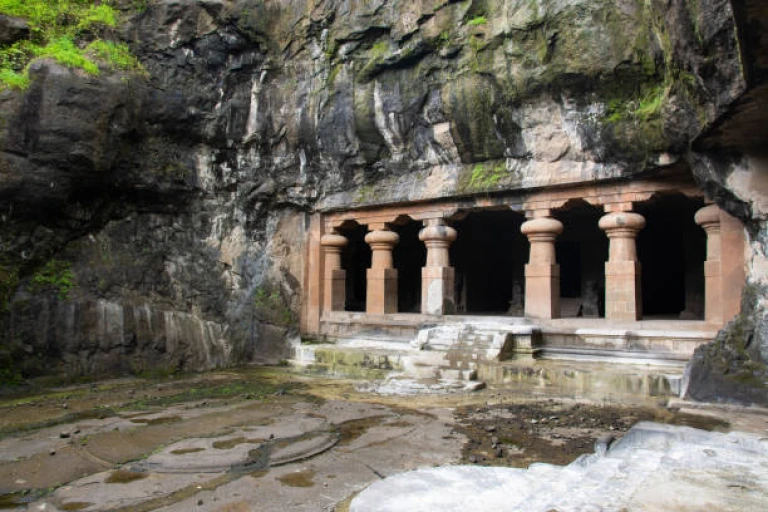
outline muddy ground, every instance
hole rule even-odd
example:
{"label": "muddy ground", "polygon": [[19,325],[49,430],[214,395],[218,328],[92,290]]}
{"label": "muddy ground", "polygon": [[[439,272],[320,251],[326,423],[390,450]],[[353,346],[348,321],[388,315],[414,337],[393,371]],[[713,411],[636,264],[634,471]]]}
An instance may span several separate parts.
{"label": "muddy ground", "polygon": [[252,368],[190,376],[121,379],[64,386],[42,386],[0,395],[0,509],[81,510],[201,510],[226,511],[295,510],[342,510],[350,497],[376,479],[418,467],[458,463],[525,467],[534,462],[567,464],[580,455],[593,452],[597,440],[607,443],[622,436],[637,421],[648,420],[726,431],[731,428],[766,433],[766,417],[727,409],[686,410],[687,404],[630,406],[562,400],[523,401],[501,389],[406,397],[380,396],[355,390],[359,382],[300,376],[283,369]]}

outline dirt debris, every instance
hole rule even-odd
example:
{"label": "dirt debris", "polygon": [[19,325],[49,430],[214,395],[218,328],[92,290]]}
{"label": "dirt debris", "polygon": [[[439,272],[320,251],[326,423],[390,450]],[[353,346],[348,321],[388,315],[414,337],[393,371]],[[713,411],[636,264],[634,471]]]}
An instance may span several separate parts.
{"label": "dirt debris", "polygon": [[456,431],[466,436],[467,441],[462,451],[462,461],[471,464],[524,468],[535,462],[543,462],[564,465],[570,463],[579,456],[593,452],[597,441],[602,439],[606,444],[619,439],[635,424],[641,421],[651,421],[690,426],[707,430],[726,431],[730,424],[721,419],[671,411],[662,408],[628,407],[609,405],[567,404],[553,400],[543,402],[460,407],[456,411],[457,424]]}

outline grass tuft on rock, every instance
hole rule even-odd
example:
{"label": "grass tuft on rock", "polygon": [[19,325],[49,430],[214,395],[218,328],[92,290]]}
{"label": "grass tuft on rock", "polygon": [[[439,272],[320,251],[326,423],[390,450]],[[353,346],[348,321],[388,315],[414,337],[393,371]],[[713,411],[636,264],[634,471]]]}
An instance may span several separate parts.
{"label": "grass tuft on rock", "polygon": [[29,64],[38,59],[52,59],[69,68],[80,69],[91,75],[99,75],[100,66],[144,74],[142,66],[125,44],[109,40],[109,30],[117,26],[119,18],[118,13],[112,6],[112,0],[0,0],[0,14],[24,20],[27,26],[27,36],[11,43],[0,45],[0,88],[24,89],[30,85]]}

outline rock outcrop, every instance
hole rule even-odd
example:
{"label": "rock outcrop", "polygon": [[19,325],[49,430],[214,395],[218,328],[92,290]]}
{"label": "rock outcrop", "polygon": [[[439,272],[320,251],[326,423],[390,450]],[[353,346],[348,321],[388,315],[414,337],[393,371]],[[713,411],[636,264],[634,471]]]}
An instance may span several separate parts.
{"label": "rock outcrop", "polygon": [[[48,61],[34,62],[28,91],[1,91],[0,222],[3,358],[28,375],[41,370],[92,373],[160,368],[194,370],[263,358],[280,359],[295,335],[307,215],[313,208],[345,207],[639,175],[690,160],[699,175],[709,162],[722,177],[721,163],[707,154],[690,156],[691,143],[712,128],[750,89],[731,2],[724,0],[385,1],[381,0],[151,0],[140,12],[125,0],[121,33],[146,68],[148,78],[113,73],[91,78]],[[722,200],[731,184],[704,185]]]}

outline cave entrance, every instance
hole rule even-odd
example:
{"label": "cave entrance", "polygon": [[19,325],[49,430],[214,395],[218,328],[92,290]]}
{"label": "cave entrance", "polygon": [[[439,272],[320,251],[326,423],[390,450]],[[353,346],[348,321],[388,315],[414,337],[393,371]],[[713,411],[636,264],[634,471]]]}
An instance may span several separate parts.
{"label": "cave entrance", "polygon": [[347,221],[338,228],[339,233],[348,238],[348,245],[342,252],[342,267],[346,272],[346,292],[345,311],[362,312],[366,310],[367,277],[366,273],[371,264],[372,253],[369,245],[365,242],[364,238],[368,228],[353,221]]}
{"label": "cave entrance", "polygon": [[472,211],[453,223],[458,232],[457,240],[451,246],[451,261],[455,269],[457,312],[477,314],[508,314],[516,316],[524,316],[525,277],[524,268],[529,256],[529,243],[526,237],[521,233],[520,228],[525,219],[522,214],[508,210]]}
{"label": "cave entrance", "polygon": [[654,196],[648,201],[637,205],[635,210],[646,218],[646,226],[638,234],[637,242],[638,258],[641,264],[642,307],[644,317],[650,316],[685,319],[704,319],[704,262],[706,258],[706,234],[694,221],[695,212],[705,204],[701,198],[689,198],[680,194]]}
{"label": "cave entrance", "polygon": [[417,313],[421,312],[421,270],[426,263],[426,246],[419,240],[418,235],[422,227],[422,223],[405,216],[399,216],[389,227],[401,237],[393,250],[393,263],[398,272],[398,312]]}
{"label": "cave entrance", "polygon": [[604,317],[605,275],[605,263],[608,258],[608,240],[605,234],[598,226],[599,219],[603,214],[602,209],[579,199],[570,201],[554,214],[563,224],[563,232],[556,240],[556,255],[560,270],[560,317]]}

